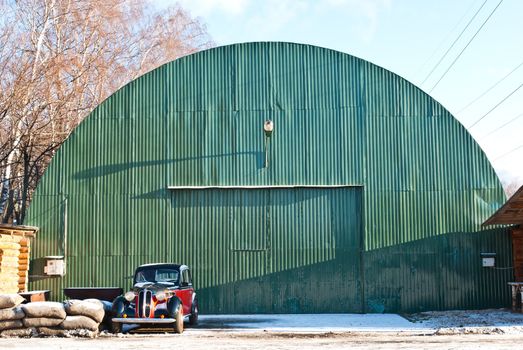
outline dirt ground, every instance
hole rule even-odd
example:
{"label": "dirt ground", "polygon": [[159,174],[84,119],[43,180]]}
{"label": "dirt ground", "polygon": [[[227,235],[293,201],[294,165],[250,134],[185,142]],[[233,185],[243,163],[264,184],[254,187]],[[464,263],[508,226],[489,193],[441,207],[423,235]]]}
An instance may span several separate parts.
{"label": "dirt ground", "polygon": [[[181,335],[163,330],[136,330],[128,329],[130,333],[114,335],[105,331],[94,339],[77,337],[63,338],[43,337],[25,338],[0,338],[0,349],[100,349],[113,350],[134,348],[143,349],[179,348],[202,349],[298,349],[302,350],[322,348],[330,349],[494,349],[523,348],[523,314],[502,310],[428,312],[400,317],[396,315],[323,315],[316,323],[311,321],[312,315],[287,315],[211,316],[203,317],[199,327],[189,328]],[[362,319],[374,327],[372,331],[366,331]],[[401,329],[393,331],[387,330],[391,325]],[[339,330],[340,322],[347,330]]]}
{"label": "dirt ground", "polygon": [[142,334],[126,335],[118,337],[110,336],[101,336],[95,339],[75,338],[60,338],[0,339],[0,349],[108,349],[112,350],[136,348],[141,349],[159,349],[169,347],[197,349],[299,349],[303,350],[320,348],[331,349],[469,349],[498,349],[521,348],[522,333],[506,334],[457,334],[449,335],[400,333],[353,333],[349,332],[341,333],[299,333],[255,332],[249,331],[240,333],[232,331],[188,331],[181,335],[169,334]]}

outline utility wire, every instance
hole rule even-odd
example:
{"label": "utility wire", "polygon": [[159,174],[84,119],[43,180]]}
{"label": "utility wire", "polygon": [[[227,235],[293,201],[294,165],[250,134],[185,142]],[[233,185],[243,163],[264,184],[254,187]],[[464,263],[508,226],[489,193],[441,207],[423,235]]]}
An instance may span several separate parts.
{"label": "utility wire", "polygon": [[489,136],[499,130],[510,124],[515,121],[522,117],[523,117],[523,114],[521,114],[502,125],[488,133],[480,137],[480,139],[483,139]]}
{"label": "utility wire", "polygon": [[515,89],[499,102],[492,108],[486,113],[477,120],[471,125],[467,128],[469,130],[479,123],[479,122],[487,116],[498,107],[503,103],[515,93],[522,87],[523,87],[523,84],[521,84]]}
{"label": "utility wire", "polygon": [[518,150],[523,148],[523,145],[521,145],[501,155],[494,159],[494,161],[502,158]]}
{"label": "utility wire", "polygon": [[487,2],[489,0],[485,0],[480,7],[466,25],[461,32],[444,54],[435,65],[422,82],[421,85],[423,85],[438,67],[448,54],[457,42],[462,36],[466,30],[474,20],[478,14],[482,9]]}
{"label": "utility wire", "polygon": [[465,106],[459,110],[456,114],[458,114],[464,111],[465,110],[480,99],[497,86],[511,75],[522,66],[523,66],[523,61],[516,66],[516,67],[490,87],[480,95]]}
{"label": "utility wire", "polygon": [[[437,47],[433,51],[430,55],[424,62],[416,71],[415,74],[416,76],[421,75],[422,71],[427,65],[436,55],[451,36],[452,33],[454,33],[464,19],[478,1],[476,0],[477,1],[473,1],[466,11],[452,29],[448,33],[443,40],[441,40]],[[423,83],[419,84],[420,85]]]}
{"label": "utility wire", "polygon": [[447,69],[439,79],[430,90],[429,95],[437,86],[450,70],[468,47],[475,38],[479,33],[495,12],[499,7],[503,1],[504,0],[500,0],[499,2],[479,28],[458,55]]}

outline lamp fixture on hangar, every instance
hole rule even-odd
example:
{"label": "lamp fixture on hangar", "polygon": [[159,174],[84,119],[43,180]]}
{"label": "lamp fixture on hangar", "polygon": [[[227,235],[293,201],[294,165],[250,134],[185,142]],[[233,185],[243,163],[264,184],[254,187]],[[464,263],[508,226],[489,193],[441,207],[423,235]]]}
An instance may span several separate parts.
{"label": "lamp fixture on hangar", "polygon": [[268,156],[268,143],[274,129],[274,124],[272,120],[268,119],[267,118],[264,123],[263,127],[265,135],[265,166],[267,169],[269,165]]}

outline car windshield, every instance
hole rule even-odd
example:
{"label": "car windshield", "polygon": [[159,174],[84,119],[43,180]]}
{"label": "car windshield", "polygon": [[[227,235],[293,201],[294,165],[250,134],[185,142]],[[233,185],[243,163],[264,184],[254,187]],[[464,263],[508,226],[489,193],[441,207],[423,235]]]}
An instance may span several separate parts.
{"label": "car windshield", "polygon": [[143,269],[137,272],[135,279],[135,283],[152,282],[164,282],[177,283],[179,274],[178,270],[169,268],[160,268],[150,267],[152,268]]}

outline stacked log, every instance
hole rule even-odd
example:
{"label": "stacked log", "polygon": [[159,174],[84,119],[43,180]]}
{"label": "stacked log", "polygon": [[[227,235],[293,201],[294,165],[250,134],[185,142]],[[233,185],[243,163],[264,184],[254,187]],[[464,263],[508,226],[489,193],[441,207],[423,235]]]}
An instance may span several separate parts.
{"label": "stacked log", "polygon": [[[24,289],[25,287],[26,275],[20,277],[20,269],[19,258],[21,246],[20,242],[23,238],[19,236],[0,235],[0,293],[4,294],[17,293],[20,289],[20,283],[23,278]],[[24,244],[28,244],[25,241]],[[28,261],[26,257],[25,261]]]}
{"label": "stacked log", "polygon": [[23,237],[19,242],[20,246],[18,260],[18,291],[21,292],[25,291],[27,286],[29,265],[29,246],[30,242],[28,237]]}

